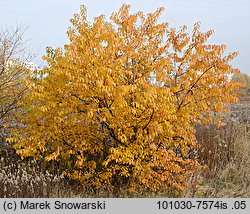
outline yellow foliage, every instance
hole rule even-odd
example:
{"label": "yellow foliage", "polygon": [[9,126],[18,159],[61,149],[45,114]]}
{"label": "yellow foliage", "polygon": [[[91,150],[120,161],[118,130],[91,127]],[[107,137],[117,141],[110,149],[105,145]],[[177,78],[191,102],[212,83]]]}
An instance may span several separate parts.
{"label": "yellow foliage", "polygon": [[141,12],[134,14],[129,14],[130,6],[124,4],[118,12],[111,15],[110,21],[106,21],[104,16],[95,17],[93,24],[86,21],[86,8],[82,5],[80,13],[75,15],[71,20],[72,26],[68,31],[70,42],[63,50],[57,49],[44,58],[48,61],[48,67],[44,70],[49,75],[41,80],[29,84],[30,92],[26,97],[23,105],[26,111],[25,118],[21,118],[25,128],[18,130],[20,140],[15,144],[21,155],[29,155],[26,150],[33,149],[32,155],[39,157],[45,157],[45,161],[55,161],[66,163],[63,169],[66,175],[74,179],[78,179],[86,186],[118,188],[125,186],[131,191],[138,191],[144,189],[150,189],[154,191],[170,187],[180,189],[187,187],[187,177],[201,166],[189,156],[190,151],[196,147],[194,132],[194,125],[198,123],[213,122],[216,118],[211,117],[211,112],[223,112],[225,107],[235,99],[237,84],[227,82],[227,75],[238,72],[228,63],[236,54],[224,57],[224,46],[206,44],[208,38],[212,35],[213,31],[202,33],[199,29],[199,24],[195,25],[191,37],[187,32],[185,27],[181,27],[179,31],[169,28],[167,23],[157,24],[158,19],[163,9],[159,9],[154,13],[145,15]]}

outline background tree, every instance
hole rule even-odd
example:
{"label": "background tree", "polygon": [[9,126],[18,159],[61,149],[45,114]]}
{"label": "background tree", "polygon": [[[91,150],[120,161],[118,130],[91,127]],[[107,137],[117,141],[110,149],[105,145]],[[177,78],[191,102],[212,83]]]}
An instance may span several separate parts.
{"label": "background tree", "polygon": [[47,78],[29,82],[29,88],[30,92],[25,98],[23,105],[27,114],[22,118],[23,128],[17,130],[18,135],[15,147],[22,156],[33,156],[50,163],[58,162],[62,171],[69,177],[81,181],[84,186],[97,188],[104,187],[117,190],[124,188],[130,191],[153,190],[172,188],[182,189],[188,186],[187,178],[200,167],[199,163],[191,156],[189,151],[197,146],[194,134],[194,125],[198,123],[212,122],[217,123],[220,118],[214,118],[212,112],[225,113],[225,107],[231,102],[236,102],[236,90],[240,84],[227,81],[227,75],[240,72],[228,63],[238,54],[234,52],[224,57],[225,45],[212,45],[206,44],[208,38],[212,35],[213,31],[201,33],[199,23],[195,24],[192,34],[188,34],[185,25],[179,29],[169,28],[167,23],[156,23],[164,8],[159,8],[156,12],[145,15],[141,12],[134,14],[129,14],[130,6],[124,4],[118,12],[111,15],[110,21],[106,21],[104,16],[96,17],[92,24],[87,21],[86,8],[82,5],[80,13],[75,15],[71,21],[72,25],[67,32],[71,42],[62,49],[53,50],[49,49],[47,58],[48,66],[43,72],[48,74]]}
{"label": "background tree", "polygon": [[23,95],[26,87],[24,84],[25,64],[22,59],[23,53],[24,53],[25,43],[23,40],[23,33],[25,32],[17,28],[18,29],[12,30],[5,29],[0,32],[0,126],[1,144],[4,143],[5,139],[9,132],[9,128],[14,127],[15,123],[13,119],[17,109],[17,103]]}
{"label": "background tree", "polygon": [[244,84],[244,88],[243,86],[240,90],[242,96],[247,95],[250,93],[250,78],[248,74],[242,73],[236,73],[238,74],[234,74],[232,78],[233,81],[240,82]]}

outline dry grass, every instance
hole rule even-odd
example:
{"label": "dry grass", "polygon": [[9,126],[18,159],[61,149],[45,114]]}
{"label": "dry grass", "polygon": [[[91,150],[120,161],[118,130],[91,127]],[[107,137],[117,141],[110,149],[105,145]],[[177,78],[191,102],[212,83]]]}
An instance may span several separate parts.
{"label": "dry grass", "polygon": [[250,168],[249,170],[250,161],[249,157],[250,151],[250,127],[248,123],[242,124],[235,122],[228,122],[226,126],[220,127],[210,126],[208,130],[204,127],[197,127],[197,139],[201,146],[199,153],[199,160],[208,166],[202,173],[195,176],[200,178],[200,186],[193,185],[193,187],[184,192],[183,196],[186,197],[250,197]]}
{"label": "dry grass", "polygon": [[33,159],[27,160],[22,160],[15,154],[13,150],[7,149],[2,146],[1,150],[0,169],[0,197],[36,197],[58,197],[63,196],[64,192],[65,180],[63,176],[53,175],[46,171],[42,170],[41,166],[38,162]]}

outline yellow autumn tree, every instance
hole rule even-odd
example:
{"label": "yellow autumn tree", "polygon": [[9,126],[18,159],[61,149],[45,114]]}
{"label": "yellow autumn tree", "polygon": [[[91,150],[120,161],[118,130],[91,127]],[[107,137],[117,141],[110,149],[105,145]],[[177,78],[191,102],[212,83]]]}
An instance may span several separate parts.
{"label": "yellow autumn tree", "polygon": [[103,15],[96,17],[92,23],[88,22],[86,7],[82,5],[80,12],[71,19],[72,26],[68,31],[70,42],[61,49],[48,49],[48,54],[45,58],[49,64],[43,72],[47,74],[45,78],[28,83],[30,92],[22,104],[27,114],[22,118],[23,128],[17,130],[15,148],[22,157],[31,156],[41,159],[49,163],[59,163],[61,169],[68,177],[79,180],[85,187],[119,189],[124,188],[130,191],[153,190],[172,188],[183,189],[188,186],[187,178],[201,165],[191,156],[190,151],[197,146],[194,134],[194,124],[210,122],[217,123],[219,120],[213,116],[213,112],[223,113],[228,104],[237,100],[235,94],[239,83],[227,81],[227,75],[239,72],[228,63],[238,54],[232,53],[224,57],[225,45],[212,45],[206,44],[208,38],[212,35],[213,31],[201,33],[199,23],[195,24],[192,34],[188,34],[185,25],[179,29],[169,28],[167,23],[157,23],[163,7],[146,15],[141,12],[130,14],[130,5],[123,5],[117,13],[113,13],[108,22]]}

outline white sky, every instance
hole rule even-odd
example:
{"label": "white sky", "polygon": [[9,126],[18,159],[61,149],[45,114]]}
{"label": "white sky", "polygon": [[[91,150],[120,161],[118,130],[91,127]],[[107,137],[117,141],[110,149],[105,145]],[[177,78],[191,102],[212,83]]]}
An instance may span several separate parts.
{"label": "white sky", "polygon": [[237,51],[241,54],[234,60],[233,65],[241,70],[242,72],[250,74],[250,0],[154,0],[139,0],[135,1],[129,0],[65,0],[0,0],[0,28],[29,27],[25,34],[25,39],[29,39],[28,45],[33,53],[37,53],[36,63],[42,63],[41,57],[45,52],[46,46],[61,47],[68,42],[66,31],[70,24],[68,19],[72,18],[73,14],[79,12],[79,6],[84,3],[88,9],[88,16],[90,21],[97,15],[104,14],[108,19],[112,12],[117,11],[123,3],[128,3],[132,5],[132,13],[140,10],[144,12],[154,12],[158,7],[163,6],[166,10],[162,16],[161,21],[169,22],[171,27],[178,27],[181,25],[186,25],[190,31],[194,23],[200,20],[202,29],[205,31],[211,29],[215,30],[215,35],[208,42],[213,43],[226,44],[229,51]]}

